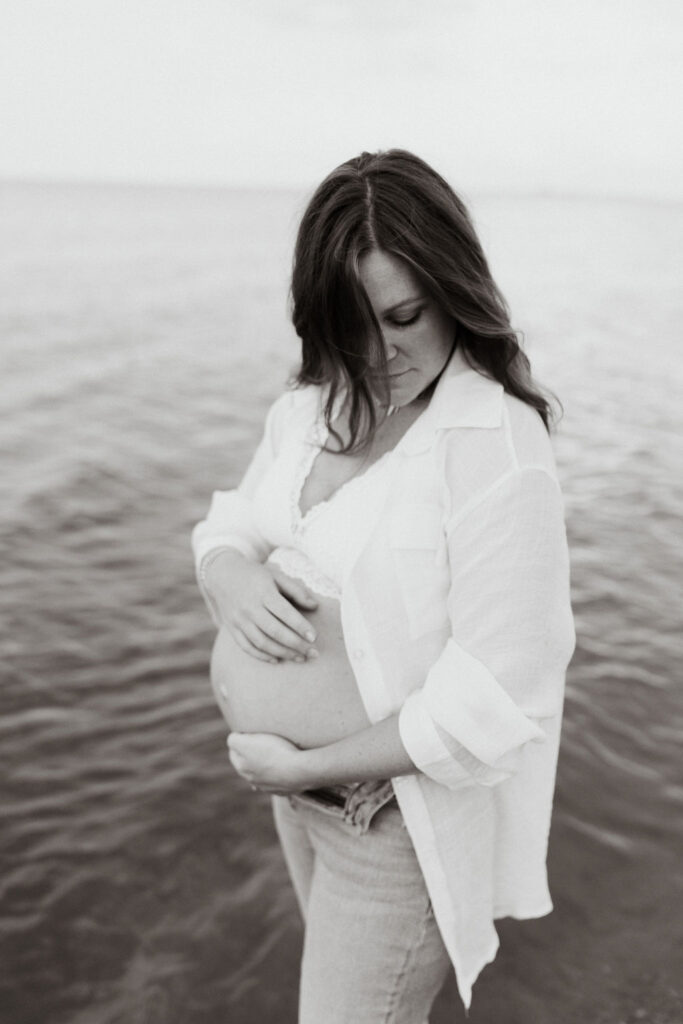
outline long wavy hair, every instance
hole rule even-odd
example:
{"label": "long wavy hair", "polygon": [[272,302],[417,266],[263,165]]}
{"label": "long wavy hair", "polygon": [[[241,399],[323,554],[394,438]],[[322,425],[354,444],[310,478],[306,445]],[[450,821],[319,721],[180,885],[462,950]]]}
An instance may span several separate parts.
{"label": "long wavy hair", "polygon": [[[454,320],[454,336],[470,367],[502,384],[505,390],[536,409],[549,433],[557,417],[549,401],[531,377],[530,364],[511,325],[508,305],[493,279],[467,209],[448,183],[424,161],[406,150],[395,149],[371,154],[366,152],[340,165],[318,186],[303,215],[296,240],[291,287],[292,319],[302,345],[302,364],[294,379],[295,386],[329,384],[324,411],[326,424],[345,452],[364,450],[370,442],[376,427],[377,376],[385,381],[382,394],[388,399],[389,385],[382,332],[360,278],[360,260],[375,248],[406,262],[430,297]],[[349,439],[345,446],[331,424],[333,411],[339,391],[346,392],[349,405]]]}

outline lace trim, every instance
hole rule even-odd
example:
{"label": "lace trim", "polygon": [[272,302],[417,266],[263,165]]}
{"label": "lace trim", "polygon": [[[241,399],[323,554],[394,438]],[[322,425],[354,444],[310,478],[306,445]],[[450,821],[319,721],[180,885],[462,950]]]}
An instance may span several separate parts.
{"label": "lace trim", "polygon": [[319,595],[341,600],[341,590],[334,581],[317,569],[315,565],[305,553],[295,548],[278,548],[269,555],[268,562],[277,564],[287,575],[299,579],[310,589]]}
{"label": "lace trim", "polygon": [[290,495],[290,514],[292,534],[296,537],[300,535],[304,525],[311,513],[325,502],[319,502],[310,507],[306,513],[302,513],[300,507],[301,495],[306,481],[312,470],[314,462],[329,432],[327,430],[323,421],[317,417],[308,433],[304,438],[302,455],[296,467]]}
{"label": "lace trim", "polygon": [[321,447],[325,444],[330,433],[320,413],[303,444],[303,454],[296,467],[291,493],[290,512],[292,533],[294,537],[300,537],[304,530],[335,498],[341,491],[371,475],[376,468],[386,461],[395,449],[391,449],[385,452],[364,470],[341,484],[330,496],[315,503],[303,514],[300,506],[302,492]]}

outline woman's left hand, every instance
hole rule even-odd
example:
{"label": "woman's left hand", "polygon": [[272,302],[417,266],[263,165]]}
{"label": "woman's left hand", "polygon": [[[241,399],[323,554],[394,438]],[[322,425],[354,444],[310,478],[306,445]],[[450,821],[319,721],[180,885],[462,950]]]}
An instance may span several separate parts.
{"label": "woman's left hand", "polygon": [[309,787],[309,780],[305,778],[304,763],[305,752],[283,737],[267,733],[240,733],[232,732],[227,739],[230,761],[235,769],[253,788],[275,794],[283,794],[299,792]]}

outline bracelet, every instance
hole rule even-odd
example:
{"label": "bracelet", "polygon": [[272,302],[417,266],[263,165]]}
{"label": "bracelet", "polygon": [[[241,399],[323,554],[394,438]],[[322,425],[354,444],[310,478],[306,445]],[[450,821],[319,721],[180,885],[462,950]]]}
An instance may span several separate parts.
{"label": "bracelet", "polygon": [[208,569],[218,557],[227,551],[237,551],[237,549],[228,545],[215,548],[210,551],[203,557],[199,566],[198,575],[199,582],[206,585],[206,577]]}

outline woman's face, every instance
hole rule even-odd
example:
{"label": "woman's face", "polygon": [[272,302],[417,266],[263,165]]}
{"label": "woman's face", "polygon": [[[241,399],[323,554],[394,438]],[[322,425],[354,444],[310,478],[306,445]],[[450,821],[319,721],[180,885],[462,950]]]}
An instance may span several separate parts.
{"label": "woman's face", "polygon": [[381,330],[385,346],[389,379],[391,405],[402,406],[410,404],[433,382],[443,369],[451,353],[455,335],[454,322],[426,293],[410,268],[402,261],[376,248],[360,260],[360,276]]}

